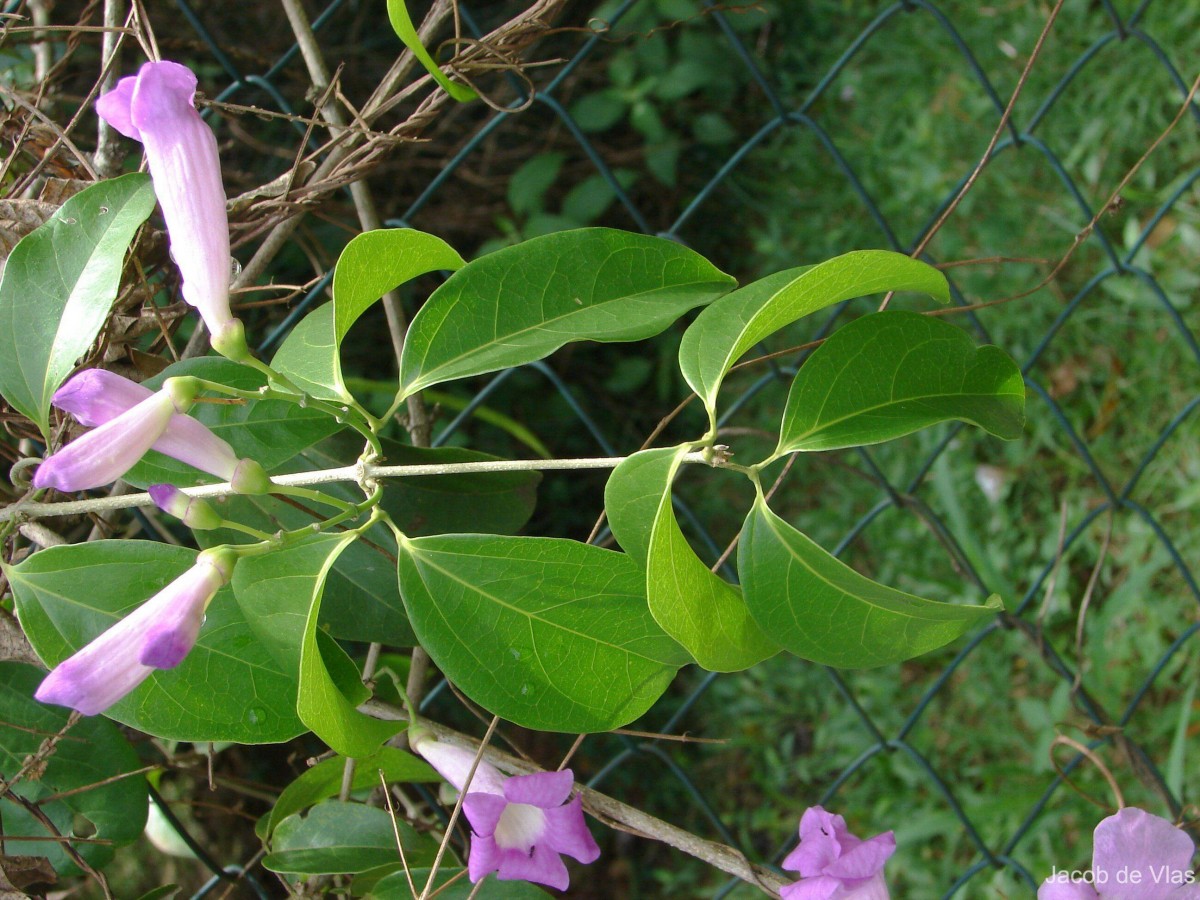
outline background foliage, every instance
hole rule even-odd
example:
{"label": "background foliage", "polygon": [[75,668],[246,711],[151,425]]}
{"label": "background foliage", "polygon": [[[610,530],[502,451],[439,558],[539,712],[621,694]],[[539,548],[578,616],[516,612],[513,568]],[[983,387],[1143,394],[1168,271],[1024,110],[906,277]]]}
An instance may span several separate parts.
{"label": "background foliage", "polygon": [[[1196,304],[1198,113],[1193,107],[1108,204],[1113,192],[1177,114],[1195,75],[1200,16],[1188,3],[1064,3],[986,169],[926,249],[929,260],[948,265],[957,305],[1030,295],[952,319],[1011,352],[1024,367],[1031,400],[1024,438],[1011,444],[947,425],[874,449],[807,456],[789,472],[773,508],[872,577],[917,594],[979,601],[999,593],[1012,615],[942,653],[876,671],[839,673],[781,656],[737,675],[686,674],[641,722],[644,729],[722,739],[714,745],[607,736],[589,737],[571,763],[597,786],[697,832],[736,844],[753,859],[779,861],[802,807],[818,801],[842,811],[860,834],[896,827],[899,849],[888,870],[896,896],[1022,896],[1052,867],[1086,863],[1092,824],[1103,814],[1080,793],[1113,801],[1097,766],[1054,742],[1061,735],[1094,747],[1129,802],[1166,816],[1196,817],[1197,550],[1200,540]],[[426,144],[407,144],[372,162],[370,182],[384,219],[436,233],[469,258],[511,241],[582,224],[604,224],[679,238],[743,281],[866,246],[911,251],[969,174],[990,140],[1053,5],[1046,3],[817,3],[725,6],[682,0],[567,4],[525,59],[566,61],[523,70],[538,90],[525,109],[527,81],[479,67],[479,88],[495,103],[459,106],[426,123]],[[436,391],[435,441],[505,455],[631,453],[687,391],[674,366],[678,330],[634,347],[576,346],[544,363]],[[179,4],[146,5],[163,52],[197,67],[204,87],[224,101],[310,115],[309,80],[275,5]],[[169,765],[158,786],[217,864],[247,863],[258,846],[248,824],[317,748],[303,744],[218,754],[218,791],[207,791],[203,759],[187,748],[139,745],[145,759]],[[0,44],[12,151],[3,174],[6,193],[36,168],[73,175],[71,158],[26,108],[64,124],[94,83],[99,43],[86,34],[50,43],[52,72],[25,32]],[[332,183],[298,201],[315,208],[269,271],[277,283],[306,285],[296,298],[242,311],[269,352],[312,302],[325,299],[331,263],[358,226],[347,196]],[[595,879],[578,880],[572,896],[721,896],[731,889],[717,873],[656,845],[608,833]],[[347,96],[366,96],[397,53],[377,3],[336,2],[309,10]],[[305,125],[222,108],[217,121],[232,197],[291,170]],[[156,282],[129,290],[101,345],[107,361],[143,367],[179,318]],[[530,532],[584,538],[600,509],[604,475],[573,474],[543,480]],[[683,475],[679,521],[713,562],[737,529],[724,514],[736,483]],[[777,422],[799,353],[730,374],[725,399]],[[379,320],[368,315],[349,332],[361,366],[343,376],[364,397],[391,355]],[[241,259],[283,206],[251,198],[235,218]],[[800,345],[870,307],[860,304],[795,329],[765,350]],[[464,35],[477,37],[516,13],[518,7],[462,5]],[[722,436],[747,460],[770,453],[774,436],[748,426]],[[168,862],[144,887],[174,878],[195,891],[211,876],[200,864]],[[514,733],[538,760],[557,760],[570,740]],[[696,403],[662,437],[689,437],[704,421]],[[444,689],[429,697],[441,716],[469,721]],[[37,433],[3,409],[12,442]],[[54,20],[74,24],[83,4],[59,3]],[[133,885],[139,874],[118,859],[111,881]],[[2,229],[20,231],[17,208],[7,206]],[[150,524],[108,523],[122,534]],[[148,266],[163,247],[142,247]],[[1055,768],[1070,768],[1071,791]]]}

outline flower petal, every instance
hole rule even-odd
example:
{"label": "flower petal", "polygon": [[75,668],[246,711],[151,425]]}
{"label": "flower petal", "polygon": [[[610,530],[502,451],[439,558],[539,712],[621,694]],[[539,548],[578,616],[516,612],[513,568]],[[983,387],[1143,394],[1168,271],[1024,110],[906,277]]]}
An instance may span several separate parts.
{"label": "flower petal", "polygon": [[863,841],[856,841],[855,845],[826,867],[824,871],[828,874],[846,880],[857,880],[871,877],[882,871],[885,863],[895,852],[895,840],[894,833],[890,831]]}
{"label": "flower petal", "polygon": [[213,335],[225,331],[234,322],[229,307],[229,288],[231,260],[226,202],[215,135],[192,105],[197,80],[190,70],[174,62],[145,63],[139,72],[132,102],[131,120],[140,131],[156,193],[167,225],[171,254],[182,275],[184,299],[198,310]]}
{"label": "flower petal", "polygon": [[202,554],[194,566],[127,616],[116,623],[55,668],[43,681],[34,696],[38,701],[71,707],[86,715],[94,715],[107,709],[141,684],[155,667],[139,657],[143,656],[147,635],[153,633],[160,620],[175,621],[198,605],[201,618],[204,608],[231,573],[222,572],[214,560]]}
{"label": "flower petal", "polygon": [[813,806],[806,810],[802,816],[799,828],[800,845],[783,860],[782,867],[787,870],[799,872],[802,877],[810,878],[821,874],[840,857],[843,848],[838,838],[849,836],[843,817],[829,813],[820,806]]}
{"label": "flower petal", "polygon": [[881,871],[862,883],[857,884],[844,895],[844,900],[891,900],[885,880]]}
{"label": "flower petal", "polygon": [[[476,753],[459,746],[437,740],[430,735],[424,734],[413,740],[412,748],[423,757],[452,785],[459,791],[466,790],[468,794],[480,792],[503,796],[505,778],[494,766],[482,759],[475,765]],[[474,766],[475,770],[468,787],[467,778]]]}
{"label": "flower petal", "polygon": [[[142,385],[104,369],[88,369],[78,373],[66,382],[55,394],[52,401],[55,407],[69,413],[85,426],[101,426],[155,393]],[[151,448],[225,480],[232,478],[239,461],[232,447],[202,423],[188,415],[174,414],[164,432]]]}
{"label": "flower petal", "polygon": [[473,835],[470,844],[468,862],[468,876],[472,883],[478,882],[488,874],[498,869],[500,865],[500,852],[491,836]]}
{"label": "flower petal", "polygon": [[112,90],[98,98],[96,102],[96,113],[112,127],[125,136],[140,141],[141,135],[131,116],[132,99],[137,79],[134,75],[120,79]]}
{"label": "flower petal", "polygon": [[813,877],[806,877],[795,883],[781,888],[780,892],[783,900],[830,900],[839,894],[842,889],[841,881],[831,876],[819,876]]}
{"label": "flower petal", "polygon": [[508,803],[502,796],[490,793],[469,791],[463,799],[463,811],[469,822],[475,835],[493,837],[495,833],[501,817]]}
{"label": "flower petal", "polygon": [[504,786],[504,795],[511,803],[523,803],[545,808],[557,807],[565,802],[570,795],[574,782],[573,772],[567,769],[554,772],[541,772],[508,778]]}
{"label": "flower petal", "polygon": [[[1136,808],[1128,807],[1101,821],[1094,831],[1093,873],[1105,900],[1167,900],[1181,883],[1180,879],[1189,869],[1195,846],[1188,835],[1169,821]],[[1132,884],[1129,875],[1134,872],[1140,873],[1140,882]]]}
{"label": "flower petal", "polygon": [[178,665],[194,645],[202,624],[206,607],[226,580],[222,572],[204,559],[148,602],[158,604],[156,620],[146,631],[139,654],[139,663],[161,669],[172,668]]}
{"label": "flower petal", "polygon": [[239,459],[232,447],[202,423],[188,415],[178,414],[172,417],[167,429],[159,440],[155,442],[152,449],[227,481],[232,478],[239,463]]}
{"label": "flower petal", "polygon": [[42,462],[33,477],[34,486],[40,488],[54,487],[64,492],[80,491],[109,484],[119,478],[139,460],[163,434],[176,411],[172,398],[166,392],[160,392],[139,403],[127,411],[74,441]]}
{"label": "flower petal", "polygon": [[137,663],[136,654],[141,635],[139,629],[120,627],[127,619],[109,629],[73,656],[56,666],[42,682],[34,696],[40,702],[69,707],[89,716],[103,712],[141,684],[154,669]]}
{"label": "flower petal", "polygon": [[1099,900],[1100,896],[1090,884],[1082,881],[1054,881],[1048,879],[1038,888],[1037,900]]}
{"label": "flower petal", "polygon": [[515,850],[501,851],[497,878],[501,880],[522,880],[547,885],[563,891],[569,886],[569,876],[565,865],[557,853],[542,845],[538,845],[527,855]]}
{"label": "flower petal", "polygon": [[72,415],[81,424],[88,427],[101,426],[154,394],[151,389],[107,370],[94,368],[80,371],[73,376],[56,391],[52,398],[52,404],[57,408]]}
{"label": "flower petal", "polygon": [[577,795],[571,802],[563,806],[545,810],[547,828],[543,843],[552,850],[568,855],[585,864],[593,862],[600,856],[600,849],[586,825],[582,810],[582,798]]}

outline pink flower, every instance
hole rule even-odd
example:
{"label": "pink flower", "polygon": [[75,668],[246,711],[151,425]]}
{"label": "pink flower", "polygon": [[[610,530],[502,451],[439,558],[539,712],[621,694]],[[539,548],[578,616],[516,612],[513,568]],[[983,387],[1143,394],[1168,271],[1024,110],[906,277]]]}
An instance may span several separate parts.
{"label": "pink flower", "polygon": [[102,486],[118,479],[135,464],[163,435],[174,417],[188,408],[192,399],[188,391],[179,389],[175,379],[169,379],[162,390],[156,393],[147,392],[148,396],[44,460],[38,467],[31,483],[38,488],[56,488],[64,492],[73,492]]}
{"label": "pink flower", "polygon": [[[232,447],[203,424],[190,416],[176,413],[170,416],[168,423],[149,448],[165,454],[230,482],[242,493],[263,493],[269,490],[269,481],[260,466],[252,460],[238,458]],[[154,395],[150,389],[107,370],[89,369],[76,374],[55,393],[52,402],[58,408],[71,414],[83,425],[103,427]],[[144,449],[121,471],[125,471],[145,453]],[[121,432],[113,431],[114,442],[121,444]],[[78,444],[85,438],[80,438],[70,446]]]}
{"label": "pink flower", "polygon": [[1196,849],[1192,839],[1169,821],[1136,808],[1124,808],[1114,815],[1103,819],[1095,828],[1092,868],[1089,873],[1067,870],[1057,871],[1042,884],[1037,895],[1038,900],[1199,900],[1200,889],[1190,863]]}
{"label": "pink flower", "polygon": [[194,566],[141,606],[52,670],[34,694],[38,701],[74,708],[85,715],[93,715],[104,711],[136,688],[156,669],[172,668],[180,663],[195,644],[207,606],[220,588],[230,580],[235,557],[228,551],[205,551],[199,555]]}
{"label": "pink flower", "polygon": [[468,785],[467,778],[476,757],[473,752],[418,732],[410,735],[411,746],[429,762],[451,785],[464,792],[463,809],[473,832],[468,861],[468,875],[473,883],[496,871],[499,880],[524,880],[564,890],[569,886],[569,875],[559,855],[563,853],[585,864],[597,860],[600,852],[583,819],[581,796],[570,797],[575,779],[571,770],[507,777],[481,759]]}
{"label": "pink flower", "polygon": [[842,816],[830,814],[819,805],[804,811],[799,827],[800,845],[785,858],[782,868],[800,873],[801,880],[780,890],[784,900],[889,900],[889,893],[883,877],[883,866],[895,851],[895,837],[891,831],[863,840],[850,833]]}
{"label": "pink flower", "polygon": [[213,347],[236,358],[245,347],[241,324],[230,315],[229,288],[231,259],[227,213],[216,138],[193,105],[198,79],[188,68],[172,61],[144,63],[137,76],[122,78],[113,90],[97,99],[97,113],[119,132],[144,144],[149,169],[168,230],[171,254],[182,275],[184,300],[198,309],[212,335]]}

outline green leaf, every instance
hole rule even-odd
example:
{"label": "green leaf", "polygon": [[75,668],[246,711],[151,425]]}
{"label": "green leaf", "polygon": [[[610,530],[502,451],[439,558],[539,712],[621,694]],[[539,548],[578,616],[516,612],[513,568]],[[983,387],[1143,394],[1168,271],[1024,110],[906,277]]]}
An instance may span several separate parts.
{"label": "green leaf", "polygon": [[628,105],[619,90],[606,89],[586,94],[570,106],[570,115],[584,132],[595,133],[604,131],[615,125],[624,118]]}
{"label": "green leaf", "polygon": [[[336,420],[320,411],[279,400],[253,400],[243,403],[195,403],[190,413],[231,445],[239,457],[256,459],[267,471],[273,471],[297,454],[343,428]],[[219,357],[204,357],[177,362],[144,384],[157,389],[166,378],[179,375],[191,375],[243,390],[253,391],[265,384],[264,376],[252,369]],[[159,483],[167,483],[184,486],[215,482],[217,478],[152,450],[126,474],[125,480],[138,487]]]}
{"label": "green leaf", "polygon": [[690,445],[638,452],[627,459],[611,474],[605,493],[605,504],[612,530],[623,549],[645,566],[648,607],[659,625],[692,655],[697,663],[710,671],[738,671],[774,655],[780,649],[755,624],[738,589],[712,572],[696,555],[680,530],[672,505],[671,484]]}
{"label": "green leaf", "polygon": [[[539,472],[500,472],[387,479],[382,505],[402,531],[413,536],[453,532],[515,533],[527,522],[535,506]],[[327,577],[319,625],[336,638],[368,642],[381,640],[392,646],[412,646],[415,642],[398,590],[392,532],[379,523],[340,553]],[[269,533],[300,528],[317,521],[313,516],[278,498],[267,496],[231,496],[222,501],[221,512],[229,519]],[[348,465],[361,451],[361,439],[350,433],[341,433],[309,448],[280,468],[284,472],[316,470]],[[457,448],[417,448],[386,439],[382,441],[386,462],[395,465],[416,465],[495,460],[493,456]],[[254,539],[233,530],[219,529],[194,533],[202,547],[250,542]],[[356,484],[323,484],[322,491],[348,501],[360,502],[363,494]]]}
{"label": "green leaf", "polygon": [[339,349],[349,330],[361,315],[388,292],[418,276],[441,270],[456,270],[464,264],[462,257],[441,238],[411,229],[379,229],[358,235],[347,244],[337,261],[333,281],[333,301],[309,313],[293,330],[281,345],[272,361],[272,366],[317,398],[348,401],[352,398],[343,379]]}
{"label": "green leaf", "polygon": [[603,342],[642,340],[660,332],[687,310],[712,301],[730,288],[734,281],[696,253],[672,241],[602,228],[589,228],[551,234],[491,253],[464,266],[432,294],[411,324],[400,367],[402,393],[407,396],[433,384],[510,367],[543,358],[572,340],[591,340]]}
{"label": "green leaf", "polygon": [[636,719],[661,695],[687,657],[654,622],[647,610],[642,589],[643,579],[637,565],[623,554],[563,539],[477,535],[450,535],[406,540],[400,549],[398,569],[402,595],[418,638],[445,675],[465,693],[493,713],[531,729],[570,732],[605,732]]}
{"label": "green leaf", "polygon": [[[84,859],[94,866],[103,866],[114,857],[114,847],[131,843],[140,836],[147,818],[147,785],[144,775],[117,777],[141,768],[140,758],[113,724],[99,717],[81,719],[45,758],[44,769],[31,771],[13,789],[23,797],[38,804],[64,834],[94,837],[103,842],[75,844]],[[32,666],[0,661],[0,771],[12,779],[44,744],[67,726],[70,710],[39,704],[32,696],[45,674]],[[4,821],[5,854],[46,856],[57,871],[78,872],[59,844],[47,840],[21,842],[23,836],[50,838],[46,828],[15,802],[0,799],[0,813]],[[80,829],[74,821],[76,814],[90,821],[95,831]],[[74,792],[55,800],[48,799],[53,795]],[[110,783],[88,788],[106,780]]]}
{"label": "green leaf", "polygon": [[78,359],[89,350],[105,323],[118,290],[124,255],[135,233],[154,208],[155,198],[148,175],[135,173],[97,183],[72,197],[44,224],[21,240],[11,251],[0,279],[0,392],[13,408],[36,423],[48,441],[50,398],[75,368]]}
{"label": "green leaf", "polygon": [[267,554],[240,560],[233,574],[233,589],[243,613],[260,640],[269,647],[286,672],[299,672],[299,688],[295,706],[300,719],[335,751],[347,757],[366,757],[375,753],[379,745],[400,730],[401,724],[372,718],[357,711],[356,706],[366,697],[347,698],[335,682],[318,646],[317,625],[327,574],[339,555],[358,536],[351,532],[318,535]]}
{"label": "green leaf", "polygon": [[759,624],[791,653],[819,663],[842,668],[865,668],[903,661],[941,647],[1002,610],[998,596],[991,596],[984,607],[933,602],[881,585],[857,573],[773,513],[760,495],[742,528],[738,562],[747,604]]}
{"label": "green leaf", "polygon": [[324,303],[305,315],[292,329],[278,348],[270,364],[277,371],[289,379],[299,388],[316,398],[348,403],[353,398],[344,382],[340,364],[339,343],[335,333],[335,312],[333,303]]}
{"label": "green leaf", "polygon": [[536,212],[542,208],[545,194],[557,179],[566,155],[556,152],[537,154],[523,164],[508,180],[507,201],[514,213],[524,216]]}
{"label": "green leaf", "polygon": [[996,346],[976,347],[965,331],[937,319],[910,312],[888,311],[862,317],[840,328],[815,351],[796,376],[786,404],[777,455],[798,450],[826,450],[883,442],[950,419],[971,422],[1002,438],[1013,439],[1020,436],[1023,424],[1024,390],[1022,375],[1015,362]]}
{"label": "green leaf", "polygon": [[[440,866],[435,877],[436,900],[545,900],[550,895],[524,880],[500,881],[493,875],[489,875],[478,888],[470,881],[464,868],[457,866]],[[408,876],[402,870],[388,875],[374,884],[363,900],[417,900],[409,886]],[[410,870],[410,875],[419,895],[430,875],[430,868]],[[446,887],[440,887],[453,879],[453,883]]]}
{"label": "green leaf", "polygon": [[733,292],[704,310],[684,333],[679,352],[680,367],[685,379],[706,405],[711,417],[715,417],[716,402],[721,382],[734,363],[759,341],[802,317],[848,299],[886,291],[905,290],[925,292],[946,303],[950,299],[946,279],[937,269],[898,253],[876,250],[854,251],[820,264],[777,273]]}
{"label": "green leaf", "polygon": [[262,860],[262,865],[270,871],[301,875],[352,874],[400,861],[400,853],[396,845],[398,831],[407,863],[412,866],[430,866],[437,853],[437,843],[427,836],[420,835],[404,821],[395,820],[384,810],[359,804],[329,800],[314,807],[305,815],[293,815],[283,820],[275,830],[271,850]]}
{"label": "green leaf", "polygon": [[[196,645],[178,668],[155,671],[141,686],[106,712],[109,718],[163,739],[194,742],[229,741],[251,744],[287,741],[306,730],[295,714],[296,675],[281,668],[268,648],[255,638],[230,590],[222,589],[210,605]],[[61,662],[187,570],[195,562],[196,551],[148,541],[99,541],[48,548],[5,570],[11,584],[20,621],[40,658],[52,665]]]}
{"label": "green leaf", "polygon": [[[260,838],[267,840],[282,821],[292,815],[339,794],[347,760],[343,757],[332,757],[317,764],[303,773],[283,790],[269,814],[260,820],[258,831]],[[353,791],[371,789],[380,785],[380,770],[388,782],[422,783],[437,782],[442,779],[428,764],[410,753],[386,745],[370,756],[357,761],[351,785]]]}
{"label": "green leaf", "polygon": [[469,86],[451,81],[441,70],[421,42],[420,37],[411,20],[404,0],[387,0],[387,9],[390,22],[397,36],[422,64],[439,85],[456,101],[465,102],[478,98],[478,94]]}

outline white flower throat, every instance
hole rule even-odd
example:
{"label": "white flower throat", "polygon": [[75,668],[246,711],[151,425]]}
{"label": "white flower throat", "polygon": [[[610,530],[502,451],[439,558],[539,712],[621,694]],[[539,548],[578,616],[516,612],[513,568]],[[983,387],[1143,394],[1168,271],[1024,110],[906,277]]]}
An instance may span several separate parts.
{"label": "white flower throat", "polygon": [[509,803],[502,812],[494,833],[494,839],[499,849],[518,849],[527,853],[539,839],[543,837],[546,827],[544,811],[540,808],[529,804],[517,803]]}

